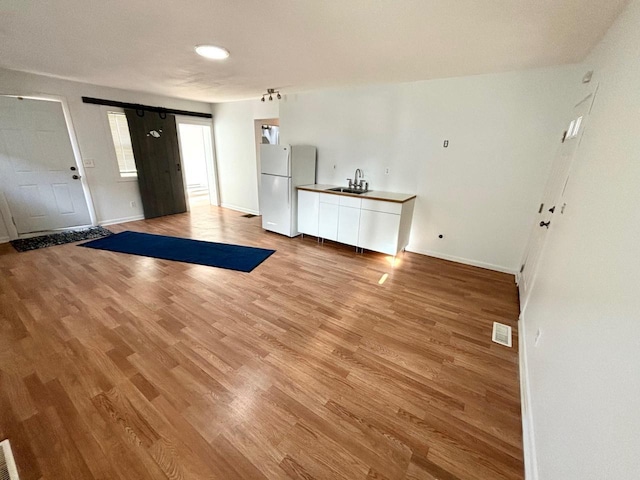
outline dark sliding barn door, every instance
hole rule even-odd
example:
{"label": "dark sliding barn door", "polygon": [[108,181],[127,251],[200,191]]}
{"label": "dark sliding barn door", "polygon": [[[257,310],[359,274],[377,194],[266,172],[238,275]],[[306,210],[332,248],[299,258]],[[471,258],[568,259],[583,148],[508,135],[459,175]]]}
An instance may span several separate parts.
{"label": "dark sliding barn door", "polygon": [[128,109],[125,111],[130,132],[138,179],[145,218],[152,218],[167,215],[186,212],[186,201],[179,152],[177,130],[174,115],[164,114],[162,119],[158,113],[148,112],[137,111]]}

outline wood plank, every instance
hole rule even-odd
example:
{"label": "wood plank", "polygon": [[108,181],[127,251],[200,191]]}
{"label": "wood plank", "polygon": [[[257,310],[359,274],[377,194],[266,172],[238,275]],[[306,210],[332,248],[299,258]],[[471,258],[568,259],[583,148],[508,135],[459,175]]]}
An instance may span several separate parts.
{"label": "wood plank", "polygon": [[[207,479],[360,479],[523,480],[517,340],[518,299],[512,276],[409,253],[401,254],[392,268],[388,256],[366,252],[363,256],[337,244],[318,245],[313,238],[292,239],[262,231],[259,217],[248,219],[230,210],[206,206],[187,213],[108,227],[114,231],[131,230],[256,246],[277,251],[251,274],[64,245],[17,254],[9,245],[0,245],[0,386],[0,435],[11,439],[22,478]],[[505,348],[490,341],[493,320],[514,326],[514,348]],[[383,286],[376,283],[383,273],[390,274]]]}

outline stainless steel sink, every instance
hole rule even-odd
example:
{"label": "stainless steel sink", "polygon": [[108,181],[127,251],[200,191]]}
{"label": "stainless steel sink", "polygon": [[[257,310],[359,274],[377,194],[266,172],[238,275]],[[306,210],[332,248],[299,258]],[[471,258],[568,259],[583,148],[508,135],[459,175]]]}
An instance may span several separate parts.
{"label": "stainless steel sink", "polygon": [[345,187],[337,187],[333,188],[327,189],[327,191],[331,191],[344,193],[359,194],[365,193],[369,190],[364,190],[356,189]]}

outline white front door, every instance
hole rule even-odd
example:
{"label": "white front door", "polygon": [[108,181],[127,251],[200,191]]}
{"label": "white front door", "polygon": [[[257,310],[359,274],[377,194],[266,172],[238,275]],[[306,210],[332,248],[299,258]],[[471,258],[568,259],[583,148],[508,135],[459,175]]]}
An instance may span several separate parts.
{"label": "white front door", "polygon": [[543,250],[549,232],[553,224],[553,218],[563,213],[564,205],[563,200],[565,188],[569,179],[572,162],[582,137],[597,91],[597,84],[595,84],[591,92],[575,105],[571,121],[568,127],[563,140],[558,149],[539,209],[530,237],[526,253],[518,280],[521,311],[525,309],[537,270],[538,261]]}
{"label": "white front door", "polygon": [[61,103],[57,101],[52,101],[0,96],[0,186],[8,204],[14,223],[19,234],[52,230],[91,224],[91,218],[75,158]]}

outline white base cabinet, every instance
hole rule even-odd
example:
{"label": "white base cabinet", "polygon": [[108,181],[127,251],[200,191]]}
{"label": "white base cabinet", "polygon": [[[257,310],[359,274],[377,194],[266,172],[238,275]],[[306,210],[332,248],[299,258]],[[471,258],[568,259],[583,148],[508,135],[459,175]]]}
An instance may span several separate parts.
{"label": "white base cabinet", "polygon": [[337,240],[338,242],[354,246],[358,246],[359,230],[361,218],[361,212],[360,208],[349,207],[340,205],[339,207],[338,222],[338,235]]}
{"label": "white base cabinet", "polygon": [[339,207],[337,204],[325,203],[320,202],[319,206],[318,227],[318,236],[325,239],[336,241],[338,236]]}
{"label": "white base cabinet", "polygon": [[[300,190],[298,192],[298,231],[302,233],[306,233],[313,236],[318,236],[318,230],[319,226],[318,222],[319,210],[319,193]],[[305,215],[300,215],[301,210],[305,212]]]}
{"label": "white base cabinet", "polygon": [[408,244],[415,199],[411,199],[402,203],[318,192],[298,190],[298,230],[303,233],[378,252],[395,255]]}
{"label": "white base cabinet", "polygon": [[398,248],[398,234],[400,222],[400,215],[382,212],[367,210],[362,210],[361,213],[358,246],[366,249],[389,254],[390,255],[396,255]]}

